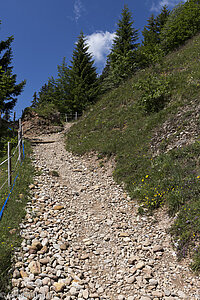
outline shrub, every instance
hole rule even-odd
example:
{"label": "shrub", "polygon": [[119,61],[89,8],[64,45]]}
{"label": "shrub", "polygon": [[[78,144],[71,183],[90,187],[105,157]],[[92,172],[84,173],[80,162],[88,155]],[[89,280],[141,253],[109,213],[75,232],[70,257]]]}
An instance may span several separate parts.
{"label": "shrub", "polygon": [[132,86],[135,88],[142,91],[142,93],[141,97],[139,101],[139,104],[143,106],[146,112],[157,112],[164,108],[165,105],[170,95],[169,86],[170,82],[169,78],[163,75],[158,76],[156,75],[151,75],[149,74],[146,79],[141,79],[135,84]]}

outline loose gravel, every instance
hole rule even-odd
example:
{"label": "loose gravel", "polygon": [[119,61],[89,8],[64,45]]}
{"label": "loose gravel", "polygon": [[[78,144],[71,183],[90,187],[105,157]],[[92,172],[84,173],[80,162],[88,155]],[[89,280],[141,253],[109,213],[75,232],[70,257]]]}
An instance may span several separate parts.
{"label": "loose gravel", "polygon": [[152,216],[141,216],[137,214],[138,204],[127,195],[121,186],[117,185],[113,179],[112,174],[114,167],[114,161],[106,161],[100,166],[98,159],[92,153],[82,157],[73,155],[65,150],[63,133],[55,133],[50,135],[45,135],[38,137],[44,143],[38,143],[33,146],[33,162],[39,174],[35,176],[35,182],[30,187],[32,196],[26,207],[26,218],[20,226],[23,240],[20,248],[16,249],[13,270],[12,289],[6,299],[55,299],[76,299],[81,300],[85,299],[136,300],[151,300],[200,299],[200,284],[199,277],[192,274],[186,264],[178,262],[174,251],[171,245],[171,239],[167,231],[172,220],[162,211],[158,212]]}

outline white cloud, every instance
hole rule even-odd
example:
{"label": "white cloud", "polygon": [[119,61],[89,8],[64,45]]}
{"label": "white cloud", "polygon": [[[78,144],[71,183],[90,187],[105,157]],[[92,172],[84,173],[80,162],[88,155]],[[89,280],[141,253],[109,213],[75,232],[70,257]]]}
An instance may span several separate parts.
{"label": "white cloud", "polygon": [[93,55],[96,63],[105,63],[107,55],[109,54],[113,42],[114,36],[115,38],[115,33],[111,33],[107,31],[105,32],[100,31],[87,36],[86,37],[86,41],[89,47],[88,51]]}
{"label": "white cloud", "polygon": [[82,11],[84,10],[83,5],[81,1],[82,0],[75,0],[74,5],[74,11],[76,23],[78,21],[81,16]]}
{"label": "white cloud", "polygon": [[160,12],[160,9],[165,5],[167,5],[168,8],[172,8],[173,7],[179,3],[181,2],[185,2],[188,0],[179,1],[181,0],[161,0],[157,2],[153,2],[152,4],[151,11]]}

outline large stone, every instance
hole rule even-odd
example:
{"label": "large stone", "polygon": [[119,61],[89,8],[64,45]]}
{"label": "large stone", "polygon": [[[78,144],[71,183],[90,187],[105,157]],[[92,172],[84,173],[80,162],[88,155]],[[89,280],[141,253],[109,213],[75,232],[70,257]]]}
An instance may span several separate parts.
{"label": "large stone", "polygon": [[164,294],[160,291],[152,291],[152,295],[155,297],[162,299],[163,295]]}
{"label": "large stone", "polygon": [[40,258],[40,263],[43,265],[45,265],[49,263],[49,259],[47,258],[42,258],[41,260]]}
{"label": "large stone", "polygon": [[60,210],[64,209],[64,206],[62,205],[57,205],[53,207],[53,210]]}
{"label": "large stone", "polygon": [[49,291],[49,286],[46,285],[39,288],[41,289],[39,290],[41,294],[47,294]]}
{"label": "large stone", "polygon": [[134,262],[137,262],[139,259],[139,257],[135,255],[131,255],[128,260],[128,263],[132,265],[136,263]]}
{"label": "large stone", "polygon": [[40,263],[37,261],[34,261],[30,262],[28,266],[30,270],[31,273],[35,275],[36,275],[40,274],[41,270],[40,267]]}
{"label": "large stone", "polygon": [[158,281],[155,279],[150,279],[149,282],[150,285],[154,286],[158,284]]}
{"label": "large stone", "polygon": [[37,250],[38,252],[42,247],[42,246],[41,242],[36,240],[37,241],[33,241],[31,247],[32,248]]}
{"label": "large stone", "polygon": [[129,233],[125,232],[120,232],[119,237],[129,237]]}
{"label": "large stone", "polygon": [[27,273],[22,270],[20,270],[20,274],[22,278],[27,278],[28,277]]}
{"label": "large stone", "polygon": [[88,289],[84,289],[86,290],[83,290],[82,294],[84,299],[88,299],[89,298],[89,294]]}
{"label": "large stone", "polygon": [[184,299],[188,299],[187,295],[182,291],[178,291],[178,294],[179,298]]}
{"label": "large stone", "polygon": [[131,277],[127,277],[126,280],[128,284],[130,284],[134,283],[136,279],[135,280],[135,276],[129,276]]}
{"label": "large stone", "polygon": [[144,262],[140,261],[142,262],[138,262],[136,265],[136,269],[141,269],[145,267],[145,266]]}
{"label": "large stone", "polygon": [[47,246],[45,246],[43,247],[42,248],[39,252],[38,250],[38,254],[44,254],[48,251],[48,247]]}
{"label": "large stone", "polygon": [[83,254],[80,258],[80,260],[85,260],[90,258],[89,254]]}
{"label": "large stone", "polygon": [[69,292],[71,292],[69,293],[73,296],[77,296],[78,294],[78,292],[76,288],[75,287],[71,287]]}
{"label": "large stone", "polygon": [[153,252],[163,252],[164,250],[162,246],[160,245],[155,245],[153,248]]}
{"label": "large stone", "polygon": [[62,292],[63,291],[65,287],[65,283],[61,282],[55,282],[54,284],[54,288],[56,292]]}
{"label": "large stone", "polygon": [[20,273],[16,268],[13,273],[13,278],[20,278]]}
{"label": "large stone", "polygon": [[69,243],[64,243],[60,245],[60,250],[67,250],[65,249],[69,248]]}

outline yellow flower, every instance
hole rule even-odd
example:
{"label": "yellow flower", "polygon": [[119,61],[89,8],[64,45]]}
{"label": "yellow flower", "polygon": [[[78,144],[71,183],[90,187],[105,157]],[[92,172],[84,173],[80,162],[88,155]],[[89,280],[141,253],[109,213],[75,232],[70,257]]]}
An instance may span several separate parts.
{"label": "yellow flower", "polygon": [[146,178],[150,177],[148,176],[150,175],[146,175]]}

